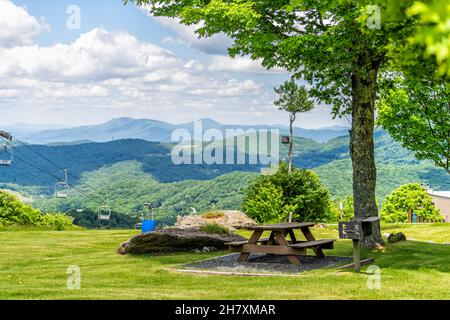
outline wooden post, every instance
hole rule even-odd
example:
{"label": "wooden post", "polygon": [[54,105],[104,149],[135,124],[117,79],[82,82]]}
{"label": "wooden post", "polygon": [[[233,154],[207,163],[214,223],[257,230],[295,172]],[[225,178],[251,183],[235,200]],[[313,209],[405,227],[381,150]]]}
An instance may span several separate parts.
{"label": "wooden post", "polygon": [[354,271],[359,273],[360,271],[361,266],[360,255],[360,245],[359,240],[353,240],[353,253],[354,267]]}

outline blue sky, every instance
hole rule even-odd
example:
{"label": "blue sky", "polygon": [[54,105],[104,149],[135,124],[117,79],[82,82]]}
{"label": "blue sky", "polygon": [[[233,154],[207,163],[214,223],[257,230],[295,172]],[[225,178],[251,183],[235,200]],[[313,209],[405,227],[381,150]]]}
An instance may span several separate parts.
{"label": "blue sky", "polygon": [[[121,0],[38,0],[0,0],[0,60],[5,63],[0,68],[0,124],[27,123],[55,123],[65,125],[75,125],[99,123],[117,117],[151,118],[176,123],[186,122],[207,117],[224,123],[249,124],[263,123],[272,124],[287,123],[288,116],[273,106],[274,95],[273,88],[289,78],[289,74],[281,70],[266,71],[258,62],[245,57],[232,60],[226,55],[226,48],[232,41],[221,34],[211,39],[198,40],[191,27],[180,25],[176,20],[152,17],[142,8],[138,8],[131,4],[124,6]],[[332,120],[327,106],[317,106],[316,110],[300,116],[297,125],[302,127],[313,128],[336,125],[348,125],[346,120]],[[80,29],[67,28],[68,21],[78,21],[74,11],[66,12],[73,4],[80,13]]]}

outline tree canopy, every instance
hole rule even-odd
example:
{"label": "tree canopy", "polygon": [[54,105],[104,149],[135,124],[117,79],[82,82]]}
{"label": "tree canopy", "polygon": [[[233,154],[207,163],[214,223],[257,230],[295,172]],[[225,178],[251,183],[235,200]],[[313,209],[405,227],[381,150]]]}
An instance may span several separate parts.
{"label": "tree canopy", "polygon": [[[234,41],[228,52],[233,57],[237,55],[249,56],[253,59],[261,59],[263,66],[267,68],[280,67],[292,73],[294,78],[306,81],[312,86],[309,92],[320,102],[332,105],[334,115],[351,114],[352,128],[350,136],[350,151],[353,169],[353,194],[356,216],[378,216],[378,211],[375,199],[376,173],[373,136],[375,117],[375,103],[378,92],[379,73],[393,68],[401,69],[408,65],[400,63],[407,57],[420,56],[425,58],[427,47],[422,43],[415,43],[410,39],[416,39],[424,29],[422,16],[424,11],[412,10],[412,0],[403,0],[389,4],[381,0],[231,0],[133,0],[139,5],[147,5],[152,15],[178,18],[182,24],[194,26],[199,37],[208,37],[222,32]],[[372,236],[365,240],[366,245],[370,246],[383,241],[377,224]]]}
{"label": "tree canopy", "polygon": [[410,211],[414,213],[419,217],[429,220],[444,220],[439,210],[435,208],[431,198],[420,184],[414,183],[416,184],[406,184],[393,191],[391,195],[388,196],[383,206],[381,217],[383,221],[391,223],[406,222],[408,221],[408,214]]}
{"label": "tree canopy", "polygon": [[278,96],[278,99],[273,103],[277,106],[282,110],[286,111],[291,114],[295,117],[296,113],[306,112],[311,111],[314,107],[314,102],[308,98],[308,92],[304,86],[299,86],[292,80],[291,80],[274,89]]}
{"label": "tree canopy", "polygon": [[445,169],[450,174],[450,88],[446,82],[425,81],[399,77],[390,82],[389,88],[385,90],[379,105],[378,122],[397,140],[406,148],[412,150],[417,158],[421,160],[428,159],[433,161],[437,166]]}

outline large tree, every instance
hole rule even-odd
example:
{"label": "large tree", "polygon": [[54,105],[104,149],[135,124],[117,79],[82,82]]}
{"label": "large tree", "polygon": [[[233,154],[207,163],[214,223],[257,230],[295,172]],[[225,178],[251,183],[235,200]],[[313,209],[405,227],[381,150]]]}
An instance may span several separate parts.
{"label": "large tree", "polygon": [[[353,167],[353,190],[355,215],[359,217],[379,216],[375,198],[376,178],[373,135],[374,127],[375,102],[377,93],[377,82],[380,71],[387,66],[391,45],[398,44],[403,45],[413,29],[414,20],[406,16],[405,11],[410,2],[405,1],[395,8],[395,22],[379,20],[386,1],[374,0],[369,3],[380,7],[369,6],[368,0],[292,0],[248,0],[133,0],[137,5],[149,5],[149,10],[156,16],[177,17],[183,24],[196,26],[199,37],[206,37],[223,32],[235,41],[228,51],[231,56],[248,55],[253,59],[262,59],[262,65],[268,68],[281,67],[293,73],[295,78],[308,81],[313,87],[310,91],[319,101],[333,105],[334,115],[350,114],[352,119],[352,128],[350,132],[350,150]],[[373,235],[365,239],[365,245],[370,246],[383,242],[380,232],[379,225],[375,225]]]}

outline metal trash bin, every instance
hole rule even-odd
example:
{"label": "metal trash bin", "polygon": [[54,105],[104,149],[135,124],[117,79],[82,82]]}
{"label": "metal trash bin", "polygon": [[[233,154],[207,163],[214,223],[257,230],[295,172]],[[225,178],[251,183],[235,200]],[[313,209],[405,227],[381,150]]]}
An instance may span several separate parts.
{"label": "metal trash bin", "polygon": [[142,233],[145,233],[153,231],[156,229],[156,221],[154,220],[143,220],[142,223]]}

